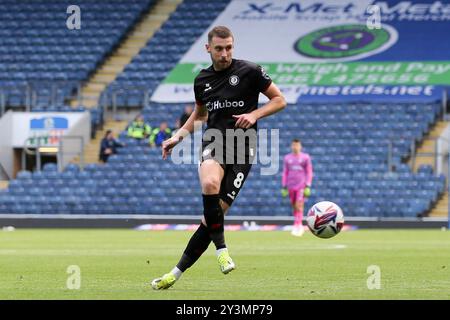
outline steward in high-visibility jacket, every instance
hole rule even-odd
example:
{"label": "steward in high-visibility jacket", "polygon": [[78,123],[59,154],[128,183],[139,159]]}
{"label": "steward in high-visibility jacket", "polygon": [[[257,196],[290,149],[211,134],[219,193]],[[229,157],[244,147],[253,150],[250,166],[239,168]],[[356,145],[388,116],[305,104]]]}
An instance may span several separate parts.
{"label": "steward in high-visibility jacket", "polygon": [[153,130],[149,140],[150,145],[152,146],[156,146],[160,147],[162,145],[163,141],[171,137],[172,133],[172,130],[167,126],[167,122],[162,122],[159,128],[156,128]]}
{"label": "steward in high-visibility jacket", "polygon": [[141,139],[146,138],[151,134],[151,128],[148,124],[144,122],[144,120],[142,116],[138,116],[129,126],[127,132],[127,136],[130,137],[137,139]]}

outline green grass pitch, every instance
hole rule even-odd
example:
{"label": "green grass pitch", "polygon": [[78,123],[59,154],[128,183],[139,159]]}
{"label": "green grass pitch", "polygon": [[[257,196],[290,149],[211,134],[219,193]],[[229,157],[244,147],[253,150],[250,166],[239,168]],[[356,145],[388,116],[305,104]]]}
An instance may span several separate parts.
{"label": "green grass pitch", "polygon": [[[150,288],[150,280],[169,271],[176,264],[190,236],[191,232],[177,231],[87,230],[40,229],[28,230],[23,229],[12,232],[0,232],[0,299],[176,299],[372,299],[450,299],[450,233],[437,230],[361,230],[344,232],[331,239],[319,239],[307,232],[302,238],[292,237],[289,232],[227,232],[226,237],[230,252],[237,265],[237,270],[227,275],[222,275],[219,270],[212,245],[193,268],[187,271],[171,290],[155,291]],[[71,265],[79,266],[81,274],[80,290],[67,289],[68,274],[66,269]],[[367,286],[368,277],[375,277],[366,271],[371,264],[380,267],[381,288],[369,290]]]}

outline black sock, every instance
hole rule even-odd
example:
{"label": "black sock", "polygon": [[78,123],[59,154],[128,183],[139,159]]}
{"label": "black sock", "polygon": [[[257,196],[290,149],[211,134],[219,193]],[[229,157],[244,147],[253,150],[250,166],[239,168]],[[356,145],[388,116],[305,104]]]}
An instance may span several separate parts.
{"label": "black sock", "polygon": [[200,225],[191,238],[180,260],[177,265],[177,268],[183,272],[194,264],[208,247],[211,241],[207,227],[200,222]]}
{"label": "black sock", "polygon": [[211,239],[214,243],[217,249],[226,248],[224,234],[224,216],[223,211],[220,205],[220,198],[218,194],[213,195],[203,195],[204,215],[206,222],[209,235]]}

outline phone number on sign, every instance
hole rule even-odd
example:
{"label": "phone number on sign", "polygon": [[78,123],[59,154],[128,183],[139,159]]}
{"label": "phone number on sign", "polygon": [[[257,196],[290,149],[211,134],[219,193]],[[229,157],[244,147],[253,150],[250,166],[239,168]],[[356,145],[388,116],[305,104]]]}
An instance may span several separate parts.
{"label": "phone number on sign", "polygon": [[406,84],[423,84],[429,82],[429,74],[412,74],[408,73],[398,74],[388,74],[390,73],[380,74],[376,73],[370,74],[365,74],[363,73],[359,74],[344,74],[330,78],[333,83],[346,84]]}

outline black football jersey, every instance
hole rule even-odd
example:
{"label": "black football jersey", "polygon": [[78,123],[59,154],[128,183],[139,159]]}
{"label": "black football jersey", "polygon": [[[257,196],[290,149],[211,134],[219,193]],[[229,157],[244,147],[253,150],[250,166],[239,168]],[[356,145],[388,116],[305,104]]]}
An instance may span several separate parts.
{"label": "black football jersey", "polygon": [[[243,60],[233,59],[231,65],[227,69],[220,71],[215,71],[212,65],[206,69],[202,69],[195,79],[194,86],[195,98],[198,104],[205,106],[208,111],[207,129],[213,128],[218,129],[223,133],[227,129],[235,129],[236,119],[231,116],[236,115],[249,113],[256,109],[258,105],[258,99],[260,92],[264,92],[272,82],[272,80],[262,67],[254,63]],[[256,129],[256,124],[251,128]]]}

